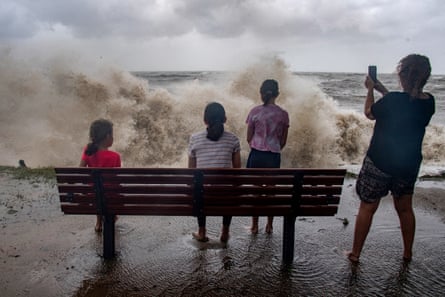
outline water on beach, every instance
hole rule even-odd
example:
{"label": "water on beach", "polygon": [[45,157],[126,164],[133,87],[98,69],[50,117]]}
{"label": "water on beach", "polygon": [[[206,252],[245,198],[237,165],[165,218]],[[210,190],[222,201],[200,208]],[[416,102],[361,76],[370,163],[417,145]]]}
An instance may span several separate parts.
{"label": "water on beach", "polygon": [[[283,150],[282,167],[348,167],[351,171],[361,163],[372,132],[373,122],[365,118],[362,113],[365,90],[363,86],[364,73],[300,73],[290,71],[284,61],[277,59],[266,60],[233,72],[128,72],[105,66],[83,69],[58,61],[48,61],[42,65],[17,61],[3,53],[0,57],[2,64],[0,75],[0,139],[0,165],[16,165],[19,159],[25,160],[29,166],[77,165],[83,148],[88,141],[88,129],[90,122],[99,117],[110,118],[115,124],[115,142],[112,149],[121,152],[124,166],[161,167],[187,167],[187,148],[189,137],[192,133],[204,129],[203,108],[209,101],[219,101],[225,106],[228,118],[226,128],[238,135],[241,140],[243,164],[249,151],[245,138],[246,130],[245,120],[248,112],[254,105],[260,104],[259,87],[265,78],[274,78],[280,82],[280,94],[277,103],[288,110],[291,120],[287,147]],[[424,144],[424,159],[422,173],[437,174],[445,163],[445,99],[444,76],[434,75],[425,88],[436,96],[436,112],[426,134]],[[399,89],[395,74],[381,74],[380,79],[391,89]]]}
{"label": "water on beach", "polygon": [[[104,117],[114,121],[115,142],[112,148],[121,153],[124,166],[159,167],[185,167],[187,163],[187,147],[190,134],[204,128],[202,113],[207,102],[218,101],[225,106],[228,118],[226,128],[241,137],[243,164],[248,154],[245,119],[250,108],[260,103],[259,86],[265,78],[276,78],[280,84],[280,94],[277,103],[289,111],[291,124],[288,143],[282,155],[283,167],[345,167],[354,172],[359,167],[370,139],[373,123],[363,116],[362,111],[365,91],[363,85],[364,73],[304,73],[290,71],[283,60],[275,59],[260,62],[232,72],[129,72],[105,66],[92,67],[87,70],[56,60],[35,64],[2,54],[0,76],[0,165],[16,165],[20,158],[29,166],[77,166],[82,149],[88,141],[88,126],[95,118]],[[60,294],[71,292],[76,297],[91,296],[439,296],[445,291],[443,249],[445,242],[443,223],[439,218],[425,210],[417,210],[418,226],[415,244],[415,260],[407,266],[401,260],[401,240],[399,224],[390,199],[384,201],[377,214],[359,266],[353,268],[342,253],[351,246],[353,224],[359,201],[353,191],[354,180],[346,180],[338,215],[330,218],[298,218],[296,224],[295,262],[289,267],[281,266],[282,220],[276,217],[273,234],[268,236],[262,232],[256,236],[249,235],[248,228],[251,218],[233,218],[230,243],[223,247],[218,241],[221,218],[208,218],[210,244],[197,244],[189,235],[197,228],[195,218],[167,217],[123,217],[118,220],[116,238],[118,254],[116,260],[106,262],[100,257],[102,240],[89,228],[60,236],[76,236],[82,243],[79,249],[67,251],[69,267],[57,267],[57,286]],[[445,161],[445,89],[443,76],[434,74],[425,89],[436,96],[436,112],[425,136],[422,175],[442,175]],[[395,74],[383,74],[379,77],[391,89],[399,89]],[[59,205],[54,202],[48,209],[60,213]]]}

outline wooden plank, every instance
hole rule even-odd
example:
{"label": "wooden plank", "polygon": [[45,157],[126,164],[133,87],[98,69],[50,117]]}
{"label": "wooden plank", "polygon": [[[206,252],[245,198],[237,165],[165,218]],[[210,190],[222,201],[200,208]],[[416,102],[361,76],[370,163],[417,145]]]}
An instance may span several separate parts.
{"label": "wooden plank", "polygon": [[95,206],[91,205],[86,205],[82,204],[76,205],[67,205],[61,204],[61,210],[66,214],[81,214],[90,215],[97,214],[97,211]]}
{"label": "wooden plank", "polygon": [[60,200],[61,202],[78,203],[92,203],[96,201],[95,195],[74,194],[70,193],[66,194],[67,193],[61,193],[60,195],[59,193]]}
{"label": "wooden plank", "polygon": [[211,196],[205,195],[203,201],[204,201],[204,205],[209,206],[215,206],[219,205],[226,206],[230,205],[234,206],[239,205],[273,205],[271,204],[278,205],[290,205],[293,197],[289,195],[285,196],[258,196],[254,195],[236,196],[223,196],[225,197],[217,196]]}
{"label": "wooden plank", "polygon": [[115,175],[117,174],[110,175],[104,174],[103,179],[104,183],[132,184],[178,184],[191,185],[193,182],[193,175]]}
{"label": "wooden plank", "polygon": [[145,195],[124,195],[126,196],[121,195],[110,197],[106,197],[107,203],[112,204],[118,204],[122,205],[129,204],[166,204],[164,205],[173,204],[181,204],[192,205],[193,201],[193,195],[184,195],[180,196],[176,195],[155,195],[147,194]]}
{"label": "wooden plank", "polygon": [[123,205],[115,206],[110,206],[108,209],[109,213],[120,215],[143,215],[166,216],[193,216],[193,207],[184,205],[149,205],[121,206]]}
{"label": "wooden plank", "polygon": [[189,186],[177,185],[123,185],[115,187],[111,187],[106,185],[104,187],[104,193],[133,194],[142,194],[146,193],[155,194],[193,194],[193,188]]}
{"label": "wooden plank", "polygon": [[316,187],[308,186],[303,186],[301,190],[301,194],[304,195],[337,195],[341,194],[342,190],[342,186],[314,186]]}
{"label": "wooden plank", "polygon": [[93,185],[89,185],[71,184],[60,184],[59,183],[58,188],[59,193],[76,193],[91,194],[95,194],[95,190]]}
{"label": "wooden plank", "polygon": [[57,174],[56,177],[59,184],[67,183],[74,184],[72,183],[90,184],[94,183],[93,177],[91,175],[87,174]]}

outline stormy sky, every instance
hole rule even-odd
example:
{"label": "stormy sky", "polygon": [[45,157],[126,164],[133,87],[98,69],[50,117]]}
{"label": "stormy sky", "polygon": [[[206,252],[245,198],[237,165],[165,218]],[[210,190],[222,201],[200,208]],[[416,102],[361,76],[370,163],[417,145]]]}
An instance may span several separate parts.
{"label": "stormy sky", "polygon": [[445,0],[376,0],[372,1],[356,0],[161,0],[0,0],[0,49],[27,55],[64,55],[103,60],[128,70],[230,70],[259,59],[274,56],[281,57],[293,71],[365,72],[368,64],[377,64],[380,72],[392,72],[400,58],[410,53],[421,53],[430,57],[434,74],[445,74],[445,40],[443,36],[445,25]]}

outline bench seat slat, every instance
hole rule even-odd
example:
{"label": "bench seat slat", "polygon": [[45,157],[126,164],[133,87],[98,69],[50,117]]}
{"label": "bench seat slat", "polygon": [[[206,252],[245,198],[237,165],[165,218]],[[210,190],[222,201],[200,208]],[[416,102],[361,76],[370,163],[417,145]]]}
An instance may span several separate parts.
{"label": "bench seat slat", "polygon": [[107,194],[115,193],[116,194],[175,194],[193,194],[193,188],[189,186],[177,185],[123,185],[119,187],[110,188],[105,185],[104,193]]}
{"label": "bench seat slat", "polygon": [[64,185],[59,184],[58,187],[59,193],[74,193],[91,194],[95,195],[95,190],[93,186],[93,185],[70,184],[62,184]]}
{"label": "bench seat slat", "polygon": [[66,214],[89,214],[89,215],[93,214],[97,214],[97,210],[95,205],[81,204],[72,204],[66,205],[62,203],[61,206],[61,210]]}
{"label": "bench seat slat", "polygon": [[126,206],[118,205],[110,205],[108,211],[113,214],[130,215],[143,215],[166,216],[193,216],[193,207],[190,205],[124,205]]}
{"label": "bench seat slat", "polygon": [[[236,186],[228,185],[224,186],[218,185],[204,185],[204,191],[206,194],[218,196],[233,195],[239,194],[240,195],[246,195],[250,194],[257,195],[283,195],[287,194],[291,195],[294,191],[293,186],[263,186],[254,186],[248,185]],[[300,194],[305,195],[336,195],[341,194],[342,188],[341,186],[306,186],[306,185],[302,187]]]}
{"label": "bench seat slat", "polygon": [[76,193],[61,193],[59,194],[60,200],[61,202],[78,203],[92,203],[96,201],[95,195],[91,193],[91,194],[88,195]]}
{"label": "bench seat slat", "polygon": [[123,195],[118,195],[113,197],[107,197],[107,203],[112,204],[118,205],[119,204],[123,205],[128,204],[184,204],[188,204],[192,205],[193,201],[193,195],[184,195],[180,196],[176,195],[129,195],[121,196]]}
{"label": "bench seat slat", "polygon": [[[203,181],[204,184],[234,184],[232,185],[240,184],[263,185],[287,185],[292,186],[294,182],[294,175],[278,175],[274,176],[254,175],[240,174],[231,176],[233,175],[219,174],[221,175],[205,175]],[[335,176],[313,175],[315,176],[304,176],[303,180],[303,184],[312,185],[341,185],[345,177],[341,175]]]}
{"label": "bench seat slat", "polygon": [[191,185],[193,182],[193,175],[181,175],[177,176],[173,175],[144,175],[140,176],[136,175],[110,175],[104,174],[103,179],[104,183],[109,183],[132,184],[178,184]]}
{"label": "bench seat slat", "polygon": [[61,175],[57,175],[57,179],[58,183],[62,184],[65,183],[72,184],[76,183],[87,184],[93,184],[94,182],[92,175],[88,174],[59,174]]}

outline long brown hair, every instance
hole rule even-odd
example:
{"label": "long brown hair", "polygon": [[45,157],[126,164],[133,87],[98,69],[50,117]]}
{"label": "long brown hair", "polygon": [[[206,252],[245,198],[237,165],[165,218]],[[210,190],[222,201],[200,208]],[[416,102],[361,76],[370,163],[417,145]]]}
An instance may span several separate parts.
{"label": "long brown hair", "polygon": [[401,59],[398,65],[397,70],[400,80],[405,91],[409,93],[412,98],[418,97],[422,91],[423,88],[430,76],[431,72],[431,66],[428,57],[422,55],[416,54],[411,54]]}

